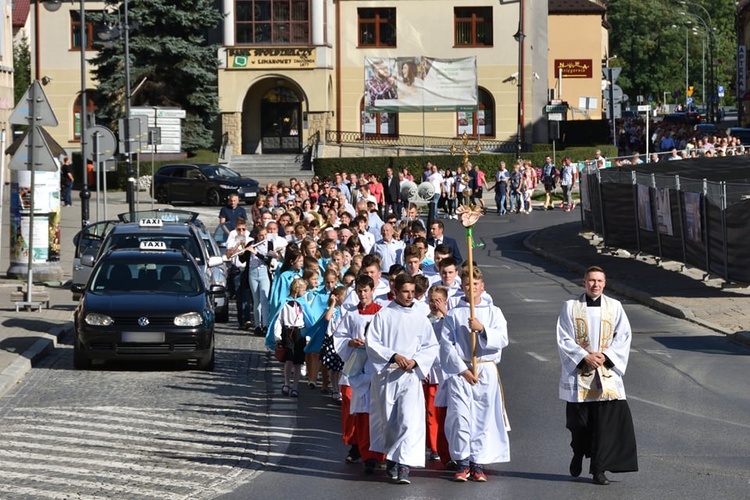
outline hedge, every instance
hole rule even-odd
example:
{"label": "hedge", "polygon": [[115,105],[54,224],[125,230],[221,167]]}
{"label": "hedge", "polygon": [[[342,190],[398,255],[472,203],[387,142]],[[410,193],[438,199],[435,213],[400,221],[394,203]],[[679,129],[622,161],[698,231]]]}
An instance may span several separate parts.
{"label": "hedge", "polygon": [[[390,167],[396,170],[407,168],[416,178],[421,174],[424,165],[429,161],[441,168],[449,167],[454,170],[461,165],[463,157],[461,153],[453,155],[436,155],[388,157],[315,158],[314,163],[314,170],[316,175],[321,178],[333,178],[335,172],[344,171],[357,174],[366,173],[373,173],[380,177],[384,175],[386,168]],[[574,162],[592,158],[595,151],[600,148],[604,157],[617,156],[617,147],[610,145],[593,147],[570,147],[563,149],[558,149],[555,153],[558,165],[563,156],[570,156]],[[468,157],[471,163],[478,166],[487,174],[494,175],[498,168],[500,161],[505,161],[509,169],[516,162],[516,154],[473,154]],[[548,144],[546,148],[533,147],[531,152],[524,153],[521,158],[531,161],[534,166],[541,166],[546,156],[554,156]]]}

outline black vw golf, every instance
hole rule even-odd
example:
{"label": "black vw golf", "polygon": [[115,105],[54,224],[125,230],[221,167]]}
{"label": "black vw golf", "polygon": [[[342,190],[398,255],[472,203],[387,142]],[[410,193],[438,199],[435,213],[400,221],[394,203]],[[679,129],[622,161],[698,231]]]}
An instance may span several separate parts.
{"label": "black vw golf", "polygon": [[194,258],[186,250],[170,250],[162,242],[148,241],[142,243],[140,249],[114,249],[100,258],[87,285],[74,285],[82,295],[75,313],[74,366],[80,369],[89,368],[93,359],[152,359],[157,360],[196,359],[199,369],[212,370],[214,365],[214,313],[211,294],[224,292],[222,286],[214,286],[208,291]]}

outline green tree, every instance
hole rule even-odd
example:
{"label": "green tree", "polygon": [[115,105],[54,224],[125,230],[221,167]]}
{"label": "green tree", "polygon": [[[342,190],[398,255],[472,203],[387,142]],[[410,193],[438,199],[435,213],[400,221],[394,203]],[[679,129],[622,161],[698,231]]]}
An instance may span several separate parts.
{"label": "green tree", "polygon": [[[186,110],[187,118],[183,121],[182,144],[187,151],[212,147],[213,137],[211,127],[218,115],[218,72],[217,45],[208,42],[208,33],[219,26],[223,16],[214,6],[213,0],[129,0],[131,99],[132,106],[175,106]],[[124,116],[125,101],[124,40],[121,36],[107,43],[97,42],[98,55],[91,60],[98,83],[97,89],[102,100],[99,104],[99,113],[111,123]],[[111,12],[100,16],[101,22],[116,27],[122,22],[124,5],[121,1],[107,0],[107,4],[114,8]]]}
{"label": "green tree", "polygon": [[[734,40],[734,4],[730,2],[714,2],[706,0],[691,0],[685,3],[675,0],[610,0],[608,8],[608,19],[612,26],[610,33],[610,49],[612,55],[617,55],[616,65],[624,67],[618,82],[626,94],[650,96],[657,101],[663,101],[665,94],[669,103],[685,101],[686,56],[688,60],[688,86],[695,86],[697,102],[704,102],[706,97],[700,94],[702,83],[702,66],[706,67],[706,94],[715,93],[716,89],[709,88],[710,59],[708,46],[703,60],[703,40],[713,39],[716,84],[725,86],[729,95],[735,71],[736,44]],[[673,94],[676,90],[679,94],[676,100]],[[686,54],[686,34],[688,41]]]}
{"label": "green tree", "polygon": [[20,42],[13,47],[14,81],[14,105],[18,103],[30,85],[31,81],[31,58],[28,40],[24,34]]}

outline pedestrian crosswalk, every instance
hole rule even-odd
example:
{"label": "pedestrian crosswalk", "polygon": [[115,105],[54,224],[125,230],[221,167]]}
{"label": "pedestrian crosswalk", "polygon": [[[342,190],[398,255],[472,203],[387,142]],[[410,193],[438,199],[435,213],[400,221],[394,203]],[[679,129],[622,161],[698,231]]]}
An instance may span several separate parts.
{"label": "pedestrian crosswalk", "polygon": [[293,420],[288,418],[296,408],[279,408],[268,394],[268,383],[276,384],[278,365],[261,350],[254,350],[247,337],[220,336],[216,372],[112,370],[84,372],[63,369],[71,363],[69,350],[64,345],[48,363],[51,369],[35,368],[15,392],[0,400],[0,499],[195,499],[212,498],[235,489],[281,459],[284,449],[279,443],[288,442],[293,431]]}
{"label": "pedestrian crosswalk", "polygon": [[251,472],[259,443],[253,438],[252,419],[261,415],[246,410],[228,422],[219,412],[196,416],[194,412],[157,411],[145,408],[72,407],[68,408],[18,408],[5,415],[3,422],[3,439],[0,445],[0,474],[4,479],[0,485],[0,497],[79,498],[104,498],[118,496],[133,498],[201,498],[228,475],[235,475],[240,471]]}

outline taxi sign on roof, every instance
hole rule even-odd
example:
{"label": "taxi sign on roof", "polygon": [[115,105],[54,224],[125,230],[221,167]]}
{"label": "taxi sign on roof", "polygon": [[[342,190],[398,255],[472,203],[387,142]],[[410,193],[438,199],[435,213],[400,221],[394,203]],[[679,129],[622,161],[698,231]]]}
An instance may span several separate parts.
{"label": "taxi sign on roof", "polygon": [[140,250],[166,250],[167,246],[165,242],[161,241],[141,241],[139,246]]}
{"label": "taxi sign on roof", "polygon": [[144,219],[140,219],[139,224],[140,227],[163,227],[163,223],[162,219],[158,218],[142,218]]}

